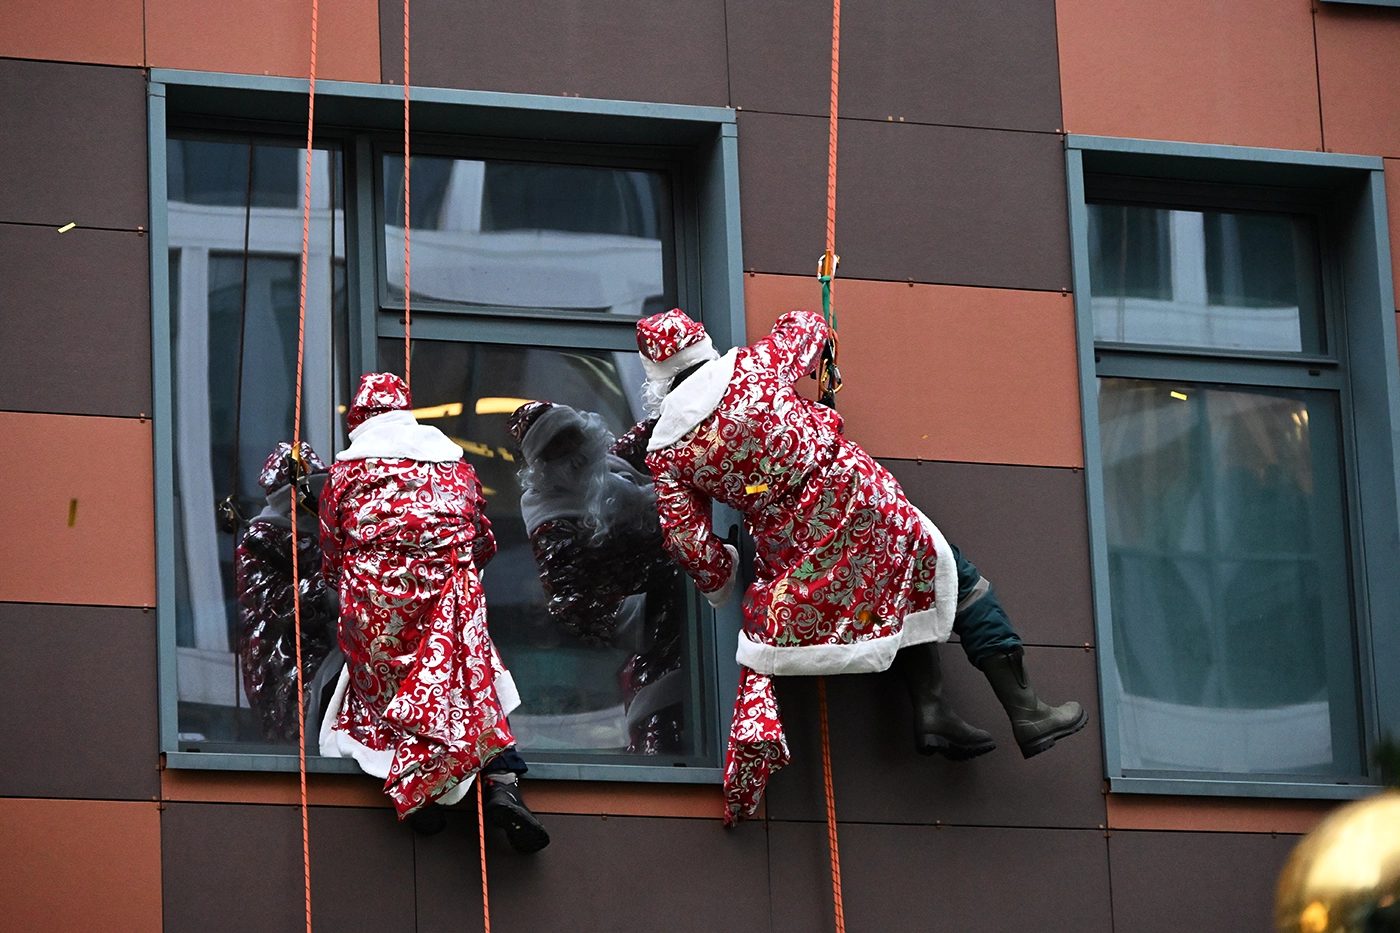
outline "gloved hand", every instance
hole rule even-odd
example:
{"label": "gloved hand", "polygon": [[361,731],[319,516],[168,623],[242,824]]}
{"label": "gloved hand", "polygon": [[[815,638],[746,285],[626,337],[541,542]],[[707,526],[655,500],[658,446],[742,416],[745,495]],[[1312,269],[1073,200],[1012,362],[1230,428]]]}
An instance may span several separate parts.
{"label": "gloved hand", "polygon": [[720,588],[714,591],[703,594],[712,607],[718,609],[727,604],[732,596],[738,575],[739,565],[738,553],[735,547],[727,543],[723,545],[731,558],[732,570],[728,578]]}

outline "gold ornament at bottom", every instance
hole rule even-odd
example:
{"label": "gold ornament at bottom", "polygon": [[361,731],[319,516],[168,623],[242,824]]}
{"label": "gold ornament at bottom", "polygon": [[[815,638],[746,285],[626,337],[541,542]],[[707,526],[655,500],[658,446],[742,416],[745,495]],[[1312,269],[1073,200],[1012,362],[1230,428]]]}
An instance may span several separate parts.
{"label": "gold ornament at bottom", "polygon": [[1343,807],[1327,817],[1297,845],[1280,875],[1275,907],[1276,933],[1400,933],[1400,790],[1392,790]]}

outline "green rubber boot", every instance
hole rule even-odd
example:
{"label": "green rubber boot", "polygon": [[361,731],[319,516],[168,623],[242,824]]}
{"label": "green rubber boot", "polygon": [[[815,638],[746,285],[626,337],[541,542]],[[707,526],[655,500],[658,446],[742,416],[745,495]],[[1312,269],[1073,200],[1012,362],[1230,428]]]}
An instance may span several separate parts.
{"label": "green rubber boot", "polygon": [[942,696],[941,668],[936,644],[929,643],[904,648],[897,652],[893,667],[906,685],[913,707],[913,726],[915,751],[923,755],[940,754],[954,761],[968,760],[994,750],[996,746],[993,737],[985,731],[970,725],[953,712]]}
{"label": "green rubber boot", "polygon": [[980,667],[1009,717],[1013,728],[1013,735],[1026,759],[1052,748],[1057,741],[1082,729],[1087,721],[1087,715],[1079,703],[1072,700],[1054,708],[1040,700],[1030,683],[1024,667],[1022,650],[1018,648],[1009,652],[1002,652],[982,660]]}

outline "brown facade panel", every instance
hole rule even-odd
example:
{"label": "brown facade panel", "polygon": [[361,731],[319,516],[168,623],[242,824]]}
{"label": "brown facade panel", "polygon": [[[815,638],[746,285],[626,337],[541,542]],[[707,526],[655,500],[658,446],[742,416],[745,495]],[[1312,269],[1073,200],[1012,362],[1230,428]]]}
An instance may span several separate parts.
{"label": "brown facade panel", "polygon": [[1033,645],[1080,647],[1094,641],[1084,474],[1076,470],[886,459],[885,463],[913,501],[990,581],[1022,639]]}
{"label": "brown facade panel", "polygon": [[149,239],[129,232],[77,228],[61,235],[54,228],[0,223],[0,256],[5,257],[6,284],[0,291],[0,320],[5,321],[0,346],[0,409],[134,417],[151,412],[149,269]]}
{"label": "brown facade panel", "polygon": [[[300,813],[296,807],[219,804],[169,803],[161,815],[165,933],[303,929],[304,894]],[[309,821],[313,919],[318,929],[372,933],[410,933],[414,930],[414,868],[412,831],[388,810],[313,806]]]}
{"label": "brown facade panel", "polygon": [[[1059,291],[1070,285],[1063,146],[1057,135],[843,119],[840,129],[836,233],[843,277]],[[761,272],[811,275],[825,242],[825,178],[827,121],[823,118],[749,113],[740,114],[739,137],[745,268]]]}
{"label": "brown facade panel", "polygon": [[[723,0],[696,2],[632,0],[545,0],[528,4],[504,4],[470,0],[418,0],[411,9],[411,78],[414,85],[628,100],[725,106],[728,102]],[[403,4],[393,0],[379,0],[383,81],[401,84],[403,71]]]}
{"label": "brown facade panel", "polygon": [[[552,816],[543,819],[553,839],[549,847],[530,857],[512,853],[494,831],[488,832],[488,871],[493,928],[568,933],[725,930],[734,933],[766,933],[770,929],[766,834],[760,821],[726,832],[719,820],[576,816]],[[418,933],[481,930],[481,887],[475,813],[458,811],[450,816],[448,829],[437,836],[416,839]]]}
{"label": "brown facade panel", "polygon": [[[910,1],[848,0],[842,7],[840,113],[849,117],[973,126],[1054,131],[1059,129],[1059,88],[1054,6],[1049,0],[1017,0],[1011,3],[987,4],[970,0],[933,4]],[[829,113],[831,11],[805,3],[732,0],[727,4],[732,100],[745,110],[822,115]]]}
{"label": "brown facade panel", "polygon": [[1169,0],[1147,4],[1126,0],[1059,0],[1056,5],[1064,130],[1073,133],[1310,150],[1321,148],[1312,18],[1309,4],[1295,0],[1263,0],[1253,3],[1219,3],[1214,0]]}
{"label": "brown facade panel", "polygon": [[[1011,736],[1009,723],[983,676],[968,663],[957,644],[940,648],[946,696],[955,710],[969,722],[994,734],[998,749],[966,763],[917,755],[912,748],[910,703],[894,674],[832,676],[828,684],[837,819],[858,822],[1081,828],[1097,829],[1105,823],[1102,783],[1103,771],[1094,656],[1083,649],[1029,647],[1025,663],[1032,682],[1047,702],[1080,701],[1090,718],[1085,729],[1030,760],[1023,759]],[[767,799],[769,818],[787,820],[825,820],[816,693],[811,678],[778,678],[778,698],[794,762],[772,779]]]}
{"label": "brown facade panel", "polygon": [[7,712],[0,720],[0,747],[16,750],[0,770],[0,796],[138,799],[150,800],[159,794],[159,767],[155,614],[137,609],[0,603],[0,704]]}
{"label": "brown facade panel", "polygon": [[58,931],[101,931],[105,933],[150,933],[161,928],[161,867],[160,813],[155,802],[12,799],[0,798],[0,915],[7,933],[54,933]]}
{"label": "brown facade panel", "polygon": [[[838,401],[850,437],[879,457],[1072,467],[1082,465],[1081,426],[1072,300],[1060,293],[929,285],[837,278],[834,298],[841,340],[841,369],[846,382]],[[820,288],[814,277],[753,274],[744,276],[749,340],[761,338],[780,314],[795,308],[820,309]]]}
{"label": "brown facade panel", "polygon": [[147,156],[145,79],[141,70],[0,59],[0,184],[0,222],[41,224],[58,227],[71,222],[83,227],[106,227],[132,230],[147,225]]}
{"label": "brown facade panel", "polygon": [[[310,5],[302,0],[256,0],[224,4],[190,3],[185,0],[146,0],[146,35],[149,64],[156,67],[263,75],[308,76],[310,63]],[[317,73],[319,78],[377,83],[379,79],[378,11],[375,0],[340,0],[319,7]]]}
{"label": "brown facade panel", "polygon": [[0,34],[0,56],[115,65],[140,66],[144,63],[143,0],[13,0],[5,7],[5,28]]}
{"label": "brown facade panel", "polygon": [[[162,799],[192,802],[273,804],[296,805],[300,799],[300,778],[295,772],[242,772],[214,770],[168,768],[160,771],[160,791]],[[383,791],[384,780],[364,774],[313,774],[308,775],[308,800],[312,806],[367,807],[390,807],[391,803]]]}
{"label": "brown facade panel", "polygon": [[1165,795],[1112,793],[1106,799],[1109,829],[1302,834],[1309,832],[1326,816],[1340,805],[1337,801],[1325,800],[1172,796]]}
{"label": "brown facade panel", "polygon": [[[844,911],[847,929],[883,931],[955,930],[994,933],[1109,933],[1114,929],[1109,908],[1109,878],[1105,840],[1101,832],[1084,830],[858,825],[845,824],[839,829]],[[774,933],[826,933],[833,930],[831,885],[824,824],[770,823]]]}
{"label": "brown facade panel", "polygon": [[1200,833],[1115,831],[1108,840],[1115,933],[1177,933],[1186,929],[1212,933],[1267,933],[1273,929],[1272,912],[1277,875],[1299,837]]}
{"label": "brown facade panel", "polygon": [[0,524],[10,531],[0,538],[0,601],[118,606],[154,606],[155,596],[155,564],[152,439],[150,420],[22,413],[0,411],[0,433],[7,441],[0,448],[0,476],[5,476],[10,489],[0,504]]}
{"label": "brown facade panel", "polygon": [[1400,91],[1394,79],[1400,67],[1400,12],[1392,8],[1371,8],[1341,4],[1320,3],[1316,13],[1317,64],[1325,146],[1331,151],[1400,157]]}

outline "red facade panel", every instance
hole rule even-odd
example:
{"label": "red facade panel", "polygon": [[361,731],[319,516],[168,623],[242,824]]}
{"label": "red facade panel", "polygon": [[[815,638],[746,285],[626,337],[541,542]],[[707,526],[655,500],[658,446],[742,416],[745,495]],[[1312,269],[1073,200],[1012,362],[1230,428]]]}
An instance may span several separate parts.
{"label": "red facade panel", "polygon": [[59,931],[101,931],[105,933],[148,933],[162,928],[160,836],[160,814],[155,802],[64,800],[0,798],[0,870],[5,880],[0,886],[0,911],[5,929],[11,933],[55,933]]}
{"label": "red facade panel", "polygon": [[[837,279],[836,288],[842,371],[847,383],[839,399],[849,435],[878,457],[1055,466],[1082,466],[1082,449],[1072,300],[1061,293]],[[745,276],[749,340],[760,338],[781,313],[796,308],[820,308],[820,291],[814,277],[759,275]]]}
{"label": "red facade panel", "polygon": [[5,476],[10,490],[0,503],[0,526],[9,530],[0,539],[0,601],[149,607],[155,603],[155,555],[151,424],[148,420],[0,412],[0,475]]}
{"label": "red facade panel", "polygon": [[[146,0],[146,35],[149,62],[152,66],[206,71],[305,77],[309,72],[310,36],[310,5],[302,0],[254,0],[238,3],[210,4],[189,3],[184,0]],[[378,4],[373,0],[345,0],[320,6],[318,33],[318,78],[378,83],[380,77]]]}
{"label": "red facade panel", "polygon": [[1074,133],[1312,150],[1321,148],[1311,12],[1308,0],[1262,0],[1252,3],[1224,3],[1213,0],[1165,0],[1149,4],[1125,0],[1061,0],[1056,4],[1064,130]]}
{"label": "red facade panel", "polygon": [[1389,232],[1392,260],[1392,273],[1394,281],[1394,299],[1396,308],[1400,311],[1400,159],[1385,159],[1386,198],[1389,217]]}
{"label": "red facade panel", "polygon": [[1394,77],[1400,70],[1400,11],[1320,3],[1316,18],[1318,78],[1325,144],[1328,150],[1400,157],[1400,88]]}
{"label": "red facade panel", "polygon": [[138,66],[144,63],[143,0],[12,0],[5,5],[3,27],[0,31],[0,57],[28,58],[59,61]]}

